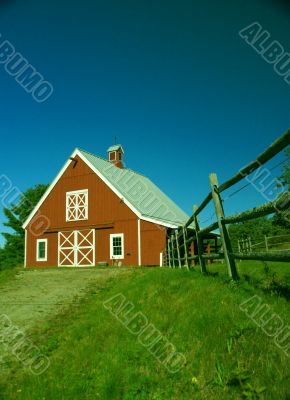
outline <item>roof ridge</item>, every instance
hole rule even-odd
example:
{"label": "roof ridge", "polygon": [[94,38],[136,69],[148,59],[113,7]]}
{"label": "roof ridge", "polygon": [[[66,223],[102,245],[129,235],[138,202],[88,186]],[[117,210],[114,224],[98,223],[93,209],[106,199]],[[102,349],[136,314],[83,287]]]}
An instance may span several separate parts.
{"label": "roof ridge", "polygon": [[78,150],[82,152],[84,152],[93,156],[97,158],[102,159],[102,160],[107,162],[111,164],[110,161],[109,161],[103,157],[97,155],[93,153],[86,150],[82,149],[78,147],[75,149]]}
{"label": "roof ridge", "polygon": [[[114,165],[111,162],[106,159],[91,152],[89,152],[83,149],[77,147],[76,149],[80,151],[84,152],[91,155],[104,161],[105,161],[111,165]],[[126,170],[149,179],[147,176],[139,172],[138,172],[126,167],[125,167],[120,170]]]}

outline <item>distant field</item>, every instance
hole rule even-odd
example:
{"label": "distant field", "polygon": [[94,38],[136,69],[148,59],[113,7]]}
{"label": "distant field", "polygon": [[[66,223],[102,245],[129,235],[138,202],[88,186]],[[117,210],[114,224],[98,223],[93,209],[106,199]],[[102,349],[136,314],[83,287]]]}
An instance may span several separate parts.
{"label": "distant field", "polygon": [[[15,277],[10,276],[0,281],[0,314],[6,313],[14,323],[24,329],[31,340],[50,361],[50,366],[42,375],[35,376],[6,349],[0,374],[0,399],[43,400],[104,399],[123,400],[218,399],[290,399],[290,371],[289,360],[284,351],[277,347],[273,338],[266,335],[240,308],[240,304],[256,294],[260,297],[262,304],[268,305],[272,313],[276,313],[287,326],[290,321],[290,308],[287,299],[287,283],[289,279],[289,265],[276,263],[243,262],[239,267],[240,273],[245,276],[240,283],[228,282],[225,265],[210,264],[209,269],[212,276],[201,276],[198,266],[194,271],[162,269],[131,268],[92,270],[67,270],[23,271]],[[110,298],[121,295],[134,307],[134,313],[139,312],[185,357],[186,362],[177,373],[171,373],[149,350],[140,343],[132,325],[131,332],[104,305]],[[127,313],[123,313],[123,322]]]}

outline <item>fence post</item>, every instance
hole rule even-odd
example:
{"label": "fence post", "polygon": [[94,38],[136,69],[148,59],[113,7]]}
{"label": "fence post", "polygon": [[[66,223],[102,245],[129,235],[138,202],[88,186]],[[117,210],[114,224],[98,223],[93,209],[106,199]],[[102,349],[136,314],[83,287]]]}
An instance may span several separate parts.
{"label": "fence post", "polygon": [[268,243],[268,239],[266,235],[265,236],[265,246],[267,253],[269,249]]}
{"label": "fence post", "polygon": [[186,234],[186,229],[184,225],[182,228],[184,244],[184,248],[185,264],[186,268],[189,270],[188,253],[187,239]]}
{"label": "fence post", "polygon": [[172,260],[173,268],[175,268],[175,259],[174,255],[175,257],[174,246],[174,236],[175,235],[171,234],[171,246],[172,256]]}
{"label": "fence post", "polygon": [[178,258],[179,268],[182,268],[180,256],[180,251],[179,247],[178,234],[176,229],[175,232],[175,236],[177,251]]}
{"label": "fence post", "polygon": [[251,253],[252,251],[252,246],[251,237],[249,237],[248,239],[249,243],[249,247]]}
{"label": "fence post", "polygon": [[[195,250],[194,241],[194,237],[191,243],[190,249],[190,253],[193,257],[195,254]],[[194,265],[196,265],[196,262],[194,258],[193,260],[192,260],[190,265],[196,266]]]}
{"label": "fence post", "polygon": [[167,255],[168,253],[167,260],[169,268],[171,268],[171,259],[170,250],[171,252],[170,247],[170,238],[168,238],[167,243]]}
{"label": "fence post", "polygon": [[230,255],[233,252],[231,243],[226,224],[223,224],[223,220],[225,216],[223,207],[218,188],[218,181],[216,173],[211,173],[209,176],[212,193],[212,197],[214,202],[217,220],[219,227],[220,232],[223,246],[224,254],[228,269],[228,272],[231,278],[235,280],[239,279],[234,258]]}
{"label": "fence post", "polygon": [[202,239],[199,233],[200,229],[199,228],[199,224],[197,215],[195,215],[195,211],[196,211],[198,207],[195,204],[193,207],[194,225],[196,233],[196,236],[198,251],[199,262],[200,264],[202,274],[207,272],[206,267],[205,261],[202,255],[203,255],[203,250]]}

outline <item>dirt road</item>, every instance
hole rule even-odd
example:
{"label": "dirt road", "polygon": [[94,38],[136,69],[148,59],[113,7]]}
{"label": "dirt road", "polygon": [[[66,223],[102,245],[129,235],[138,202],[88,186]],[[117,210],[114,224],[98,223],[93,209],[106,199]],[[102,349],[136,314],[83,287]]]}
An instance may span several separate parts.
{"label": "dirt road", "polygon": [[60,310],[72,302],[76,302],[78,298],[84,296],[90,285],[107,279],[114,274],[123,273],[117,270],[101,269],[53,269],[51,270],[24,270],[18,273],[15,279],[5,283],[0,286],[0,316],[6,315],[21,331],[26,331],[51,315],[55,314]]}

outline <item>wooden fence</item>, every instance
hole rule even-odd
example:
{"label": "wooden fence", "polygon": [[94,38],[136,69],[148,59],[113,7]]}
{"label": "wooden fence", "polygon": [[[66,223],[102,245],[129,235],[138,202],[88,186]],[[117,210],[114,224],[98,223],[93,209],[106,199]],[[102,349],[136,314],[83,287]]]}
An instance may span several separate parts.
{"label": "wooden fence", "polygon": [[[211,190],[199,207],[193,206],[193,213],[186,223],[168,234],[167,241],[167,247],[163,258],[165,266],[176,268],[176,267],[189,269],[193,263],[198,262],[203,273],[207,273],[207,261],[221,259],[226,263],[229,276],[236,281],[239,278],[236,266],[236,260],[258,260],[290,262],[290,251],[278,252],[254,252],[250,251],[246,253],[233,250],[231,239],[229,235],[227,225],[232,223],[241,222],[279,212],[290,210],[290,194],[288,190],[281,194],[275,201],[271,201],[249,210],[227,217],[225,214],[221,197],[221,193],[244,179],[263,165],[287,147],[290,143],[290,128],[286,133],[279,138],[254,160],[225,182],[219,186],[217,175],[214,172],[209,175],[210,186]],[[215,209],[216,221],[207,227],[200,229],[198,216],[212,200]],[[213,254],[207,254],[204,250],[204,238],[208,238],[217,228],[219,231],[221,246],[221,250]]]}
{"label": "wooden fence", "polygon": [[269,236],[264,235],[264,237],[260,237],[256,239],[249,237],[237,240],[237,247],[239,252],[244,253],[253,252],[253,250],[258,251],[264,251],[268,252],[271,251],[280,252],[285,250],[290,251],[290,233],[285,235],[281,235]]}

